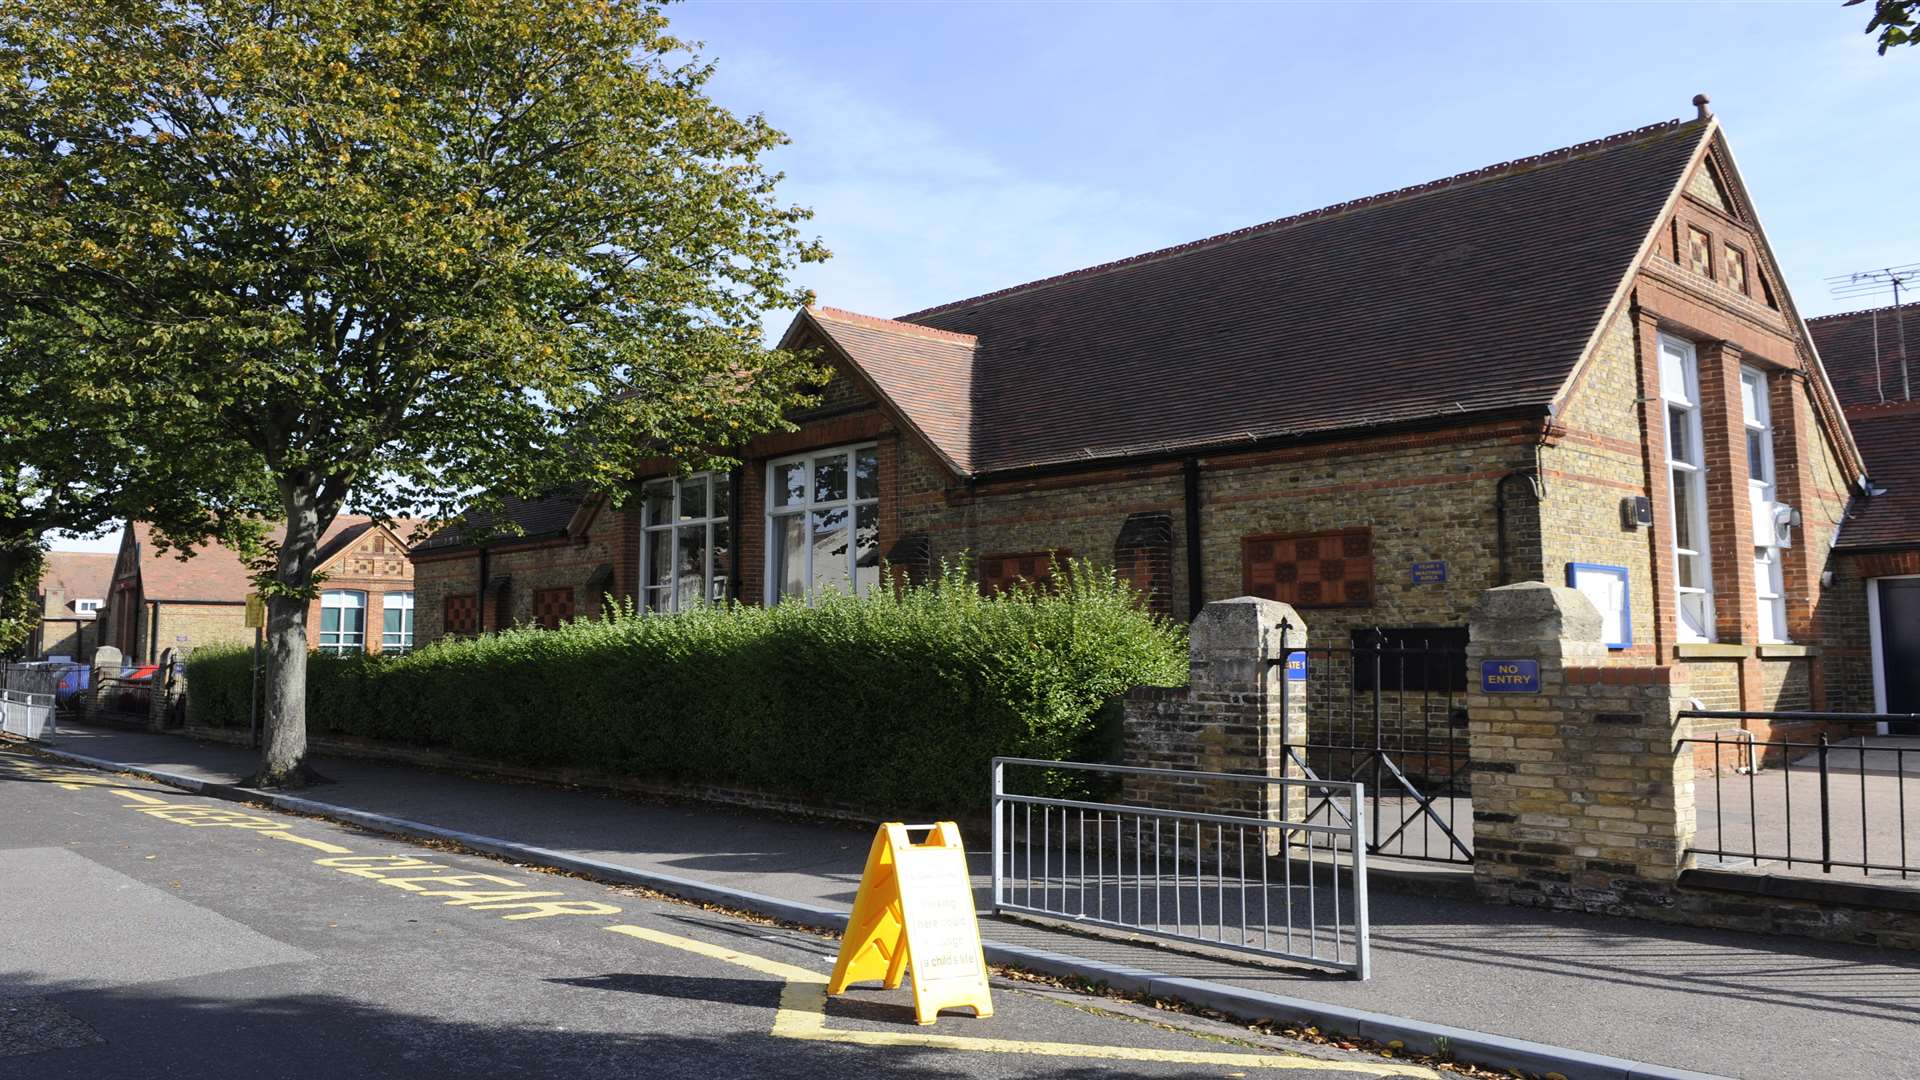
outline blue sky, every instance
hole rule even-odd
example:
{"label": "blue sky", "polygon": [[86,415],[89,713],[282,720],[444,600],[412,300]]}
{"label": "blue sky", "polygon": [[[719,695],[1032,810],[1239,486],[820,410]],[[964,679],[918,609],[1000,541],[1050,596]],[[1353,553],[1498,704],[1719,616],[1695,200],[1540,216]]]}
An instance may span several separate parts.
{"label": "blue sky", "polygon": [[[810,226],[836,257],[800,275],[830,305],[886,316],[1693,113],[1692,95],[1710,93],[1795,298],[1808,316],[1868,305],[1830,298],[1824,278],[1863,268],[1920,261],[1920,220],[1906,204],[1920,170],[1911,117],[1920,80],[1920,47],[1880,57],[1863,31],[1866,11],[1831,0],[1802,2],[1208,3],[805,3],[768,0],[696,0],[667,9],[677,35],[700,41],[718,69],[710,91],[735,111],[764,113],[794,141],[776,154],[786,199],[816,209]],[[56,544],[112,549],[110,540]],[[768,316],[776,333],[788,314]]]}

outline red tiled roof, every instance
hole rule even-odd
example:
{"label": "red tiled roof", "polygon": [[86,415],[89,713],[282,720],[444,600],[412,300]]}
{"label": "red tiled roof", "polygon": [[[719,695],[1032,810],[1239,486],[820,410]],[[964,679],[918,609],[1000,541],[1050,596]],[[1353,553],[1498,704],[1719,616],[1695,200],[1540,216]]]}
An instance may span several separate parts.
{"label": "red tiled roof", "polygon": [[[237,553],[222,545],[212,544],[197,547],[191,557],[182,561],[178,549],[158,552],[151,525],[137,522],[130,526],[134,542],[138,545],[139,569],[143,598],[149,600],[184,602],[244,601],[252,587],[250,572]],[[339,514],[318,542],[318,567],[372,527],[370,516]]]}
{"label": "red tiled roof", "polygon": [[1896,321],[1894,308],[1889,307],[1837,314],[1807,320],[1807,326],[1841,405],[1845,408],[1901,400],[1904,394],[1899,343],[1899,324],[1904,321],[1910,369],[1908,373],[1914,394],[1920,394],[1920,304],[1906,306],[1903,319]]}
{"label": "red tiled roof", "polygon": [[814,307],[806,311],[815,326],[831,339],[878,387],[905,416],[962,473],[973,472],[973,383],[977,337],[825,307]]}
{"label": "red tiled roof", "polygon": [[111,553],[51,551],[46,554],[39,590],[46,602],[43,614],[71,617],[74,613],[69,605],[76,599],[95,599],[104,600],[108,597],[117,556]]}
{"label": "red tiled roof", "polygon": [[1849,517],[1841,529],[1836,545],[1840,550],[1881,549],[1890,547],[1920,545],[1920,402],[1897,402],[1884,405],[1861,406],[1847,409],[1849,426],[1867,463],[1871,484],[1887,493],[1854,500]]}
{"label": "red tiled roof", "polygon": [[[928,309],[892,321],[816,310],[809,315],[950,459],[974,473],[1218,446],[1443,416],[1547,410],[1566,382],[1706,133],[1704,122],[1671,122]],[[902,323],[972,336],[977,342],[920,338]]]}

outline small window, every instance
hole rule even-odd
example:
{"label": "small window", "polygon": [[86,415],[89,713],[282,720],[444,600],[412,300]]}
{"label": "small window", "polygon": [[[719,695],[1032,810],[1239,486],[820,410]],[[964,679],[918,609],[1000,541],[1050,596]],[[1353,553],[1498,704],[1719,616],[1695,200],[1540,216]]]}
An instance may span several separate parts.
{"label": "small window", "polygon": [[1390,692],[1464,693],[1467,686],[1465,656],[1469,630],[1464,627],[1362,628],[1351,632],[1354,689],[1363,691],[1382,690]]}
{"label": "small window", "polygon": [[1712,246],[1709,234],[1696,227],[1688,226],[1688,251],[1689,265],[1693,272],[1709,278],[1713,277],[1711,257]]}
{"label": "small window", "polygon": [[382,651],[388,653],[401,653],[411,650],[414,642],[414,594],[410,591],[387,593],[382,598],[383,629],[382,636]]}
{"label": "small window", "polygon": [[1744,253],[1729,244],[1725,249],[1726,267],[1726,277],[1725,284],[1731,289],[1743,295],[1748,292],[1746,259]]}
{"label": "small window", "polygon": [[444,616],[443,621],[445,635],[470,635],[478,632],[478,606],[476,597],[471,594],[445,596],[443,607]]}
{"label": "small window", "polygon": [[533,595],[534,622],[544,629],[555,629],[574,617],[575,593],[571,587],[536,589]]}
{"label": "small window", "polygon": [[365,652],[366,611],[367,596],[365,592],[338,590],[323,592],[321,599],[321,625],[318,647],[320,651],[344,655]]}
{"label": "small window", "polygon": [[104,601],[100,599],[79,599],[74,602],[74,610],[81,614],[94,614],[100,611],[104,605]]}

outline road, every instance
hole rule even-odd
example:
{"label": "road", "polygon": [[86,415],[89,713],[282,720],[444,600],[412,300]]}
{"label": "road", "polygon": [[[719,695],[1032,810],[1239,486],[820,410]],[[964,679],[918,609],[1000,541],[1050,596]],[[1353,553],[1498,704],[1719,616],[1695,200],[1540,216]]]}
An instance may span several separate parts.
{"label": "road", "polygon": [[992,1018],[946,1012],[932,1028],[914,1025],[909,991],[863,986],[829,1000],[823,986],[838,942],[619,888],[222,801],[0,750],[0,1079],[84,1077],[628,1077],[1287,1077],[1434,1076],[1420,1067],[1304,1043],[1250,1036],[1244,1029],[996,977]]}

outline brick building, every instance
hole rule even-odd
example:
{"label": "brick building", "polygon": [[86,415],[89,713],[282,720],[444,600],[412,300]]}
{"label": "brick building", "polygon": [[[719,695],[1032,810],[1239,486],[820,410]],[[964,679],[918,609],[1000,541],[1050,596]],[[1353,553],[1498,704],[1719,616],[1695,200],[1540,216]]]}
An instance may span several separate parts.
{"label": "brick building", "polygon": [[99,643],[102,624],[97,617],[106,601],[113,574],[116,556],[108,553],[48,551],[36,595],[41,618],[28,643],[25,655],[34,660],[54,657],[86,658]]}
{"label": "brick building", "polygon": [[1920,403],[1911,396],[1920,375],[1920,313],[1910,308],[1860,311],[1810,320],[1809,328],[1865,460],[1874,491],[1851,508],[1837,541],[1831,617],[1838,628],[1826,664],[1837,702],[1854,711],[1920,712]]}
{"label": "brick building", "polygon": [[1183,619],[1208,600],[1251,593],[1300,607],[1323,645],[1378,627],[1463,643],[1467,615],[1484,589],[1510,581],[1576,582],[1607,613],[1610,664],[1688,664],[1707,704],[1794,709],[1826,700],[1816,656],[1834,626],[1822,580],[1837,527],[1865,471],[1718,125],[1700,100],[1698,115],[888,319],[819,306],[797,313],[783,343],[816,352],[836,373],[791,430],[755,439],[732,474],[675,478],[664,465],[636,469],[642,495],[616,512],[587,497],[516,506],[528,534],[485,553],[454,538],[416,552],[422,638],[534,620],[541,595],[570,590],[578,612],[610,593],[663,611],[716,595],[758,603],[877,584],[882,559],[912,575],[965,553],[986,584],[1044,571],[1049,550],[1114,564],[1158,610]]}
{"label": "brick building", "polygon": [[[211,643],[251,644],[255,633],[244,625],[246,598],[251,589],[248,570],[236,552],[218,545],[202,546],[190,559],[156,549],[151,525],[135,522],[128,526],[115,561],[106,610],[100,614],[104,643],[119,648],[129,662],[153,662],[168,648],[184,650]],[[322,537],[315,572],[325,576],[321,596],[310,605],[307,620],[310,644],[315,650],[339,652],[403,651],[414,646],[412,566],[407,557],[407,543],[415,524],[404,520],[388,528],[364,516],[340,515]]]}

